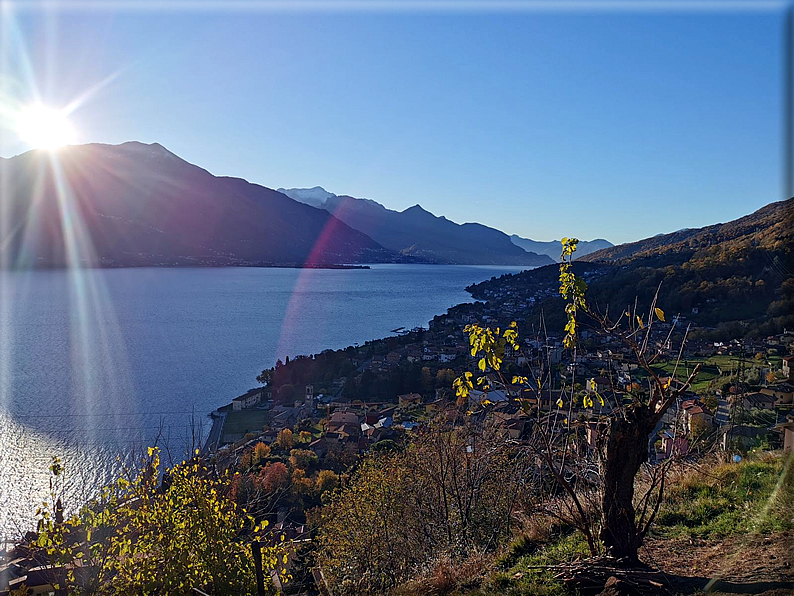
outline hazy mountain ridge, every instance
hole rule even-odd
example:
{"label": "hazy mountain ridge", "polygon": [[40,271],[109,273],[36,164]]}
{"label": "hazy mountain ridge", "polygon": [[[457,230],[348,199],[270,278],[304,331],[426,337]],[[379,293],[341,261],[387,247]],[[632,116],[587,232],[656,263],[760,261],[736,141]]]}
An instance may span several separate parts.
{"label": "hazy mountain ridge", "polygon": [[720,245],[724,248],[738,248],[749,242],[755,248],[774,248],[779,242],[790,242],[792,238],[792,224],[794,224],[794,197],[787,200],[771,203],[750,214],[729,222],[715,224],[700,228],[686,228],[667,234],[661,234],[635,242],[618,245],[591,253],[582,259],[590,261],[620,261],[674,254],[691,254]]}
{"label": "hazy mountain ridge", "polygon": [[[561,242],[557,240],[545,242],[546,241],[537,241],[521,237],[515,234],[510,236],[512,242],[525,250],[541,254],[545,254],[556,261],[559,261],[562,248]],[[576,254],[578,258],[596,251],[614,246],[611,242],[601,238],[588,241],[580,240],[577,246]]]}
{"label": "hazy mountain ridge", "polygon": [[[94,144],[63,147],[52,160],[45,151],[31,151],[0,162],[3,181],[4,229],[15,231],[1,254],[3,265],[61,267],[77,259],[86,266],[308,264],[312,265],[365,262],[392,262],[400,257],[322,210],[295,201],[277,191],[236,178],[219,177],[174,155],[160,145],[130,142],[119,145]],[[64,200],[59,200],[58,187],[68,190]]]}
{"label": "hazy mountain ridge", "polygon": [[[376,201],[329,193],[328,197],[322,202],[322,207],[352,227],[366,234],[388,249],[429,262],[456,264],[498,264],[540,266],[554,262],[549,256],[526,251],[512,242],[509,236],[498,230],[476,223],[457,224],[441,216],[437,216],[417,204],[401,212],[389,209]],[[312,200],[324,190],[320,186],[312,189],[280,189],[286,194],[297,200]]]}
{"label": "hazy mountain ridge", "polygon": [[[679,231],[601,250],[578,259],[574,270],[578,273],[597,270],[597,276],[588,282],[587,299],[602,312],[619,313],[631,309],[633,304],[650,304],[658,290],[658,306],[671,317],[679,314],[704,329],[699,329],[700,336],[718,339],[741,337],[750,332],[756,337],[764,337],[794,326],[794,198],[767,205],[751,214],[726,223]],[[477,284],[470,288],[475,297],[508,290],[530,294],[543,284],[554,284],[557,267],[544,267],[538,269]],[[536,322],[542,312],[549,329],[561,329],[566,322],[557,296],[539,301],[527,314],[527,322]]]}

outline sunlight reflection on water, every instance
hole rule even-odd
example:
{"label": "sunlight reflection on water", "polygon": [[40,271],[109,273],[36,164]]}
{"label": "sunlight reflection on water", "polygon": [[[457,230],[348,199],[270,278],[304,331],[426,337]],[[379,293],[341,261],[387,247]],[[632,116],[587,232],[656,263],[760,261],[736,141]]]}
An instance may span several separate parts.
{"label": "sunlight reflection on water", "polygon": [[133,452],[141,453],[162,430],[161,444],[175,461],[190,449],[191,419],[205,431],[211,426],[207,414],[253,386],[257,374],[280,358],[351,345],[390,334],[391,328],[421,326],[453,304],[471,300],[464,288],[469,284],[521,268],[458,266],[378,265],[369,270],[224,269],[144,269],[86,270],[79,273],[82,296],[75,295],[75,272],[53,271],[0,274],[0,539],[33,527],[35,507],[48,495],[49,464],[53,454],[64,459],[67,487],[66,508],[78,505],[114,476],[120,455],[129,458]]}

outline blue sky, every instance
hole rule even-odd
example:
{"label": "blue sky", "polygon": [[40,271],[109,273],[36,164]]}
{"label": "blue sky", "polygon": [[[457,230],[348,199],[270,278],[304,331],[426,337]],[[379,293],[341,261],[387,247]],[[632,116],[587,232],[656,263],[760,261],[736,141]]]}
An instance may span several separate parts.
{"label": "blue sky", "polygon": [[[31,80],[44,103],[60,107],[107,78],[112,77],[71,114],[80,142],[159,142],[182,157],[219,175],[238,176],[273,188],[321,185],[332,192],[374,199],[398,210],[417,204],[459,222],[476,221],[541,241],[568,235],[624,242],[678,229],[731,220],[781,198],[781,11],[524,12],[446,11],[405,12],[139,11],[25,11],[15,12],[16,38],[8,18],[0,42],[4,101],[32,102]],[[0,132],[0,155],[9,156],[27,149],[7,128]],[[20,59],[22,46],[30,59],[29,75]]]}

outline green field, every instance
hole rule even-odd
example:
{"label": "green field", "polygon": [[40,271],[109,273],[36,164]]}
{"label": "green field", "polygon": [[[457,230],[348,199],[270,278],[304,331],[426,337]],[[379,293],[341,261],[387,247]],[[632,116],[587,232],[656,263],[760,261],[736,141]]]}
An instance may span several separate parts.
{"label": "green field", "polygon": [[265,410],[253,409],[248,410],[229,411],[224,424],[222,442],[226,442],[229,435],[244,434],[248,432],[257,432],[262,431],[269,419],[269,412]]}
{"label": "green field", "polygon": [[666,376],[671,376],[675,370],[676,378],[680,380],[685,380],[697,364],[701,363],[701,368],[692,385],[692,390],[696,392],[700,392],[708,389],[710,382],[721,376],[720,371],[725,370],[722,366],[709,361],[713,359],[689,359],[685,362],[679,363],[677,370],[674,362],[668,362],[663,365],[653,367],[657,372]]}
{"label": "green field", "polygon": [[[738,363],[738,358],[734,356],[713,356],[706,358],[691,358],[681,361],[676,372],[676,378],[684,381],[696,364],[701,364],[701,368],[692,385],[692,390],[699,393],[707,390],[714,380],[723,377],[727,380],[731,373],[736,371]],[[657,374],[668,376],[672,374],[675,368],[675,361],[670,361],[653,366]],[[756,361],[753,356],[745,357],[745,365],[746,371],[755,367],[768,367],[767,361]],[[771,368],[775,370],[779,368],[780,357],[770,357]],[[644,381],[648,375],[643,371],[634,371],[634,377],[640,381]]]}

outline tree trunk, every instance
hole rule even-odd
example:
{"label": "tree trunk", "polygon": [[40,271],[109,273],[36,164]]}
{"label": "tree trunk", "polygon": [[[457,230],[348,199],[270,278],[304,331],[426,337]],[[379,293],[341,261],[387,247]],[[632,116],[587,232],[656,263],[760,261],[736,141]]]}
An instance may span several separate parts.
{"label": "tree trunk", "polygon": [[604,440],[602,450],[604,466],[604,490],[602,496],[602,525],[600,537],[609,554],[630,564],[639,563],[638,550],[641,545],[641,538],[637,526],[633,502],[634,494],[634,480],[641,465],[648,459],[648,434],[652,428],[650,413],[643,406],[627,409],[625,418],[613,419]]}

